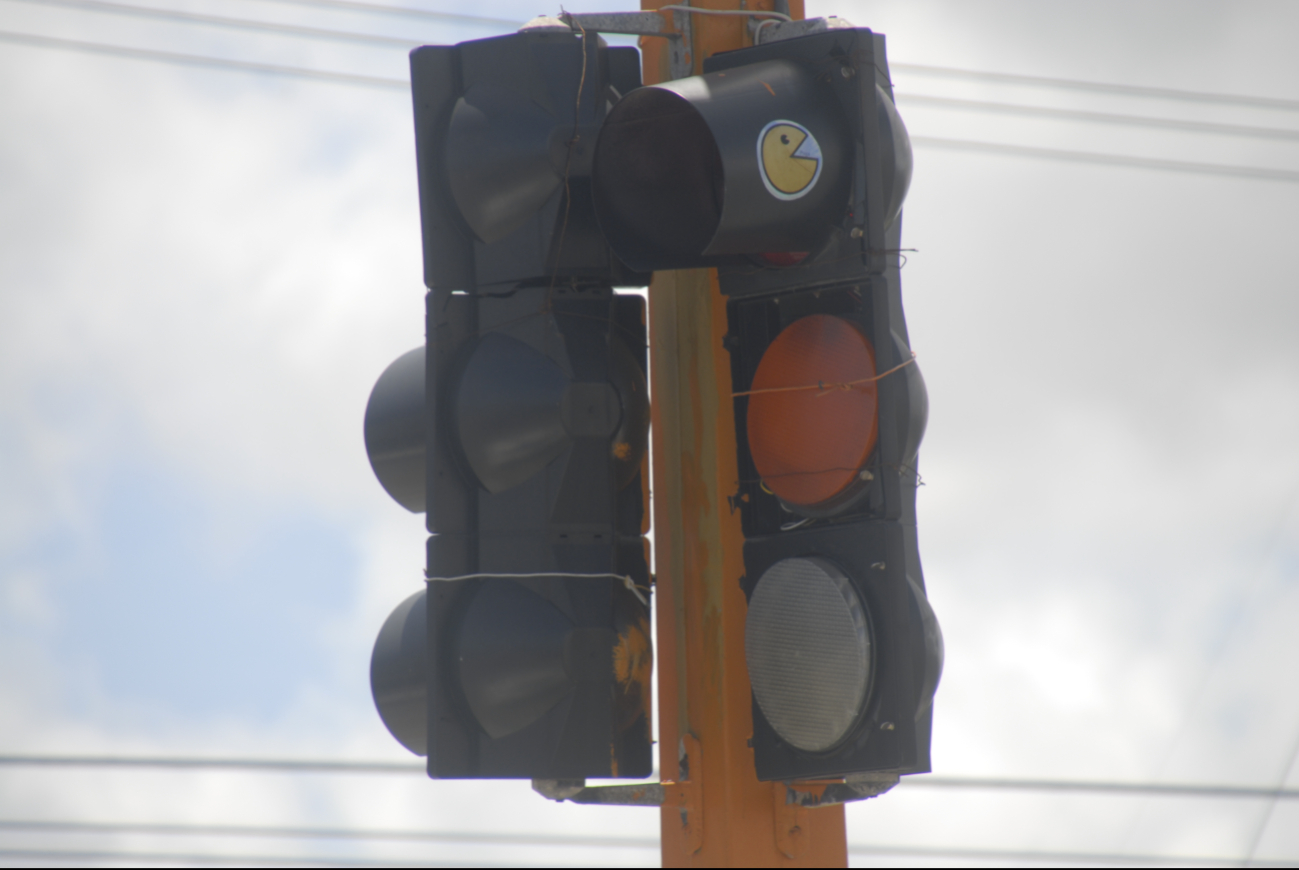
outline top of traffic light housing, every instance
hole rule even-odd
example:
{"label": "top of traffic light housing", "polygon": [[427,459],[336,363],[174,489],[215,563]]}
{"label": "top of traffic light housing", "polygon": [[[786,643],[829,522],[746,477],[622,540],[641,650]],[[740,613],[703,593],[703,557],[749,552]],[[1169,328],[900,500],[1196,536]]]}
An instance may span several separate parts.
{"label": "top of traffic light housing", "polygon": [[892,102],[882,35],[841,23],[824,31],[715,55],[704,61],[704,74],[635,90],[611,108],[595,148],[593,175],[596,212],[610,246],[630,267],[642,270],[717,267],[722,290],[730,296],[777,292],[854,281],[885,271],[897,258],[885,243],[887,229],[896,221],[911,177],[912,159],[908,134]]}
{"label": "top of traffic light housing", "polygon": [[912,158],[908,135],[892,101],[882,36],[831,18],[827,29],[708,57],[702,74],[642,88],[636,49],[607,46],[597,34],[560,27],[534,27],[503,37],[415,49],[412,62],[426,283],[433,289],[451,290],[563,282],[642,286],[655,269],[716,267],[723,291],[732,297],[849,282],[882,272],[897,258],[884,239],[898,215],[911,178]]}
{"label": "top of traffic light housing", "polygon": [[649,276],[633,273],[613,255],[595,223],[590,186],[591,160],[597,134],[610,106],[641,84],[637,49],[607,46],[598,35],[582,36],[566,28],[542,28],[450,46],[425,46],[412,51],[411,62],[426,284],[436,290],[463,290],[501,285],[564,283],[600,283],[618,286],[644,286]]}

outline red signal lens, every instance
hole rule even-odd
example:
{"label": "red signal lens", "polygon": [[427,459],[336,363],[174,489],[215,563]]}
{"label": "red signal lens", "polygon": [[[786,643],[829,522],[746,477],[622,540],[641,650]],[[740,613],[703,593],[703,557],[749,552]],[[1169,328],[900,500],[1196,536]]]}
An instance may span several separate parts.
{"label": "red signal lens", "polygon": [[878,431],[878,403],[875,358],[869,341],[856,325],[836,316],[816,314],[801,318],[784,329],[768,347],[759,363],[750,391],[747,418],[748,441],[753,461],[767,488],[790,505],[812,508],[832,499],[859,480],[859,473],[876,443]]}

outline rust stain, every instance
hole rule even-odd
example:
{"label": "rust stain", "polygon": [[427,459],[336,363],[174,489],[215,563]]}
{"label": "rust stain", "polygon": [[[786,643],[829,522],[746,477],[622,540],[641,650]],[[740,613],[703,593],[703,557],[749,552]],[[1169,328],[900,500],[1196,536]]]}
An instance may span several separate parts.
{"label": "rust stain", "polygon": [[631,453],[631,445],[627,442],[619,442],[613,445],[612,452],[615,458],[622,460],[627,459]]}
{"label": "rust stain", "polygon": [[641,621],[631,625],[618,637],[618,641],[614,649],[614,666],[616,678],[619,684],[625,687],[629,687],[636,683],[648,684],[652,669],[652,651],[648,634],[648,622]]}
{"label": "rust stain", "polygon": [[767,83],[764,81],[760,83],[767,89],[770,94],[774,97],[776,96],[774,89]]}
{"label": "rust stain", "polygon": [[[619,635],[614,650],[614,673],[620,696],[618,707],[619,728],[630,726],[642,715],[648,720],[652,709],[653,649],[649,634],[649,621],[647,617],[629,624]],[[613,776],[617,776],[617,768],[615,760]]]}

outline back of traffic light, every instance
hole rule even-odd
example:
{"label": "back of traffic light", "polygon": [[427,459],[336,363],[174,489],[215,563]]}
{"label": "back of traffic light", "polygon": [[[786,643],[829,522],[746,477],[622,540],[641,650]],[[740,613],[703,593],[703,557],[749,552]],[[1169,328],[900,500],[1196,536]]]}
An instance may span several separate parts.
{"label": "back of traffic light", "polygon": [[640,82],[634,49],[607,49],[598,37],[544,28],[452,47],[424,47],[411,54],[425,260],[427,345],[394,362],[375,387],[366,416],[366,445],[379,481],[404,507],[428,512],[427,587],[394,610],[375,644],[371,676],[376,705],[395,738],[427,759],[430,776],[556,779],[650,774],[650,659],[644,465],[648,425],[643,300],[614,292],[614,284],[644,284],[612,254],[595,228],[589,193],[589,152],[608,105]]}
{"label": "back of traffic light", "polygon": [[637,49],[607,46],[597,34],[580,34],[538,18],[540,26],[529,26],[515,34],[445,46],[423,46],[410,53],[426,285],[433,290],[508,292],[514,286],[574,282],[637,287],[647,284],[649,275],[631,272],[610,250],[596,224],[591,194],[592,160],[596,138],[610,107],[641,84]]}
{"label": "back of traffic light", "polygon": [[941,633],[927,600],[915,531],[916,457],[927,419],[927,394],[906,333],[899,282],[900,214],[912,168],[909,139],[893,104],[883,37],[828,18],[814,34],[781,40],[782,33],[807,31],[810,21],[768,27],[765,44],[710,57],[702,75],[635,90],[612,108],[597,143],[593,169],[596,213],[614,251],[637,270],[715,266],[727,305],[739,472],[730,506],[741,513],[745,539],[746,655],[754,699],[754,758],[760,780],[781,780],[866,775],[882,778],[928,770],[932,704],[943,657]]}

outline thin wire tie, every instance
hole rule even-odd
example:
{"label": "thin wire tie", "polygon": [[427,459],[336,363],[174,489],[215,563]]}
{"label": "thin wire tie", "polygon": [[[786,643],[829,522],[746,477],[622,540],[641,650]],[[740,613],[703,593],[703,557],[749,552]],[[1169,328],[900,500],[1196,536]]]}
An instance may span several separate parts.
{"label": "thin wire tie", "polygon": [[652,11],[678,11],[706,15],[724,15],[773,18],[783,22],[793,22],[792,17],[786,14],[772,11],[758,10],[719,10],[699,8],[681,4],[664,5]]}
{"label": "thin wire tie", "polygon": [[732,398],[761,394],[796,391],[815,390],[821,391],[818,395],[825,395],[836,389],[846,391],[850,390],[855,386],[875,382],[915,362],[915,355],[913,352],[911,358],[888,370],[872,377],[837,383],[827,383],[819,381],[815,384],[785,387],[773,387],[732,393]]}
{"label": "thin wire tie", "polygon": [[425,582],[445,582],[480,579],[567,579],[571,578],[590,579],[612,579],[621,581],[626,588],[633,593],[642,604],[648,607],[650,603],[641,590],[651,592],[649,588],[636,584],[631,576],[611,573],[579,574],[555,572],[517,574],[505,573],[480,573],[447,577],[437,577],[425,575]]}

